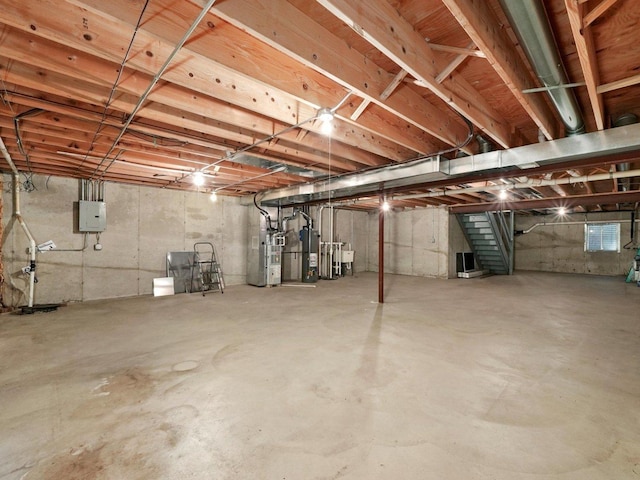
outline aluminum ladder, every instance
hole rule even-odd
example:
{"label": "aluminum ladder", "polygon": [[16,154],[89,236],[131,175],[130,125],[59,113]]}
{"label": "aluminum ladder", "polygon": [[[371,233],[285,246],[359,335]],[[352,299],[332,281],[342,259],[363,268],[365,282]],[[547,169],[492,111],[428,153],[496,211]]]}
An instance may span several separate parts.
{"label": "aluminum ladder", "polygon": [[[221,267],[216,254],[215,248],[211,242],[198,242],[194,244],[194,259],[192,271],[192,285],[199,286],[199,290],[203,296],[207,293],[217,290],[224,294],[224,281]],[[197,291],[196,287],[191,291]]]}

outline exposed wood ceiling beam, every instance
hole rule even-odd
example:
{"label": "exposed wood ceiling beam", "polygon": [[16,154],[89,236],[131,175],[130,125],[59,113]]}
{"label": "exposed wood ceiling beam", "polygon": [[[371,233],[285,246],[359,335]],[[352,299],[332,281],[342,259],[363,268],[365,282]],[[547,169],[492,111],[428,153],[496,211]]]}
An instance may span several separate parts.
{"label": "exposed wood ceiling beam", "polygon": [[480,50],[469,47],[465,48],[449,46],[436,44],[429,42],[427,42],[431,49],[436,51],[440,51],[450,53],[454,53],[460,55],[468,56],[472,56],[480,58],[487,58],[484,52]]}
{"label": "exposed wood ceiling beam", "polygon": [[565,197],[557,197],[551,198],[522,200],[515,202],[504,202],[482,203],[453,206],[448,209],[452,213],[468,213],[488,211],[507,210],[524,210],[537,209],[558,208],[562,207],[571,208],[582,206],[615,204],[622,203],[634,203],[640,201],[640,190],[633,191],[606,193],[591,195],[580,195]]}
{"label": "exposed wood ceiling beam", "polygon": [[[381,94],[379,99],[382,101],[386,101],[389,97],[405,78],[407,74],[407,72],[403,70],[400,70]],[[357,120],[359,116],[363,113],[366,108],[371,102],[365,98],[350,118],[353,120]]]}
{"label": "exposed wood ceiling beam", "polygon": [[[84,15],[91,28],[91,41],[86,40],[73,34],[58,31],[43,6],[31,7],[36,12],[26,11],[33,0],[26,0],[13,9],[0,9],[0,19],[6,23],[12,23],[24,32],[20,37],[14,29],[5,38],[8,50],[13,45],[12,50],[24,50],[25,41],[30,42],[27,51],[39,53],[32,58],[43,61],[53,56],[48,62],[49,67],[75,69],[74,76],[92,81],[114,81],[120,59],[114,57],[113,52],[122,50],[116,46],[129,44],[131,32],[127,32],[107,15],[99,16],[93,9],[88,13],[67,4],[52,6],[59,14],[71,17]],[[208,117],[217,117],[246,128],[267,121],[253,114],[252,121],[248,117],[235,119],[239,111],[235,108],[225,107],[224,102],[279,120],[285,126],[315,115],[316,109],[286,94],[270,88],[265,96],[265,86],[203,56],[185,49],[176,56],[176,65],[166,72],[163,79],[171,82],[153,92],[150,99],[166,103],[176,101],[177,88],[184,87],[183,98],[193,105],[187,112],[199,106],[192,101],[197,98],[199,103],[215,97],[218,106],[208,110]],[[360,126],[350,126],[337,122],[333,138],[348,144],[356,142],[355,146],[376,145],[377,155],[399,161],[415,155],[411,151],[398,147],[395,143],[410,144],[412,149],[436,148],[422,137],[410,139],[411,131],[387,124],[389,131],[403,131],[404,138],[393,144],[368,129],[363,131]],[[140,30],[136,36],[136,46],[145,55],[132,55],[127,63],[128,73],[142,76],[129,81],[140,91],[145,88],[144,78],[157,71],[172,48],[168,41],[161,41],[153,34]],[[39,40],[27,40],[26,33],[41,36]],[[123,75],[121,88],[125,88],[129,75]],[[29,27],[30,23],[38,25],[35,33]],[[96,56],[103,59],[101,66]],[[309,123],[304,128],[313,128]],[[371,141],[373,135],[379,138]]]}
{"label": "exposed wood ceiling beam", "polygon": [[595,49],[591,29],[583,25],[583,6],[576,4],[574,0],[565,0],[565,4],[570,23],[573,36],[581,66],[594,116],[597,129],[604,130],[604,108],[602,96],[596,89],[600,81]]}
{"label": "exposed wood ceiling beam", "polygon": [[[235,0],[231,2],[221,2],[213,7],[213,11],[222,18],[268,44],[279,51],[293,57],[305,65],[318,71],[354,92],[359,96],[379,105],[405,121],[423,130],[450,145],[457,145],[467,137],[467,128],[453,116],[443,117],[442,111],[423,99],[418,93],[408,89],[399,90],[385,102],[379,101],[380,95],[394,77],[376,65],[341,39],[315,22],[284,0]],[[419,153],[429,153],[422,148]]]}
{"label": "exposed wood ceiling beam", "polygon": [[352,121],[357,121],[358,119],[369,105],[371,103],[370,100],[366,99],[362,99],[362,101],[359,105],[353,112],[350,117]]}
{"label": "exposed wood ceiling beam", "polygon": [[639,84],[640,82],[640,74],[638,74],[616,81],[601,85],[597,87],[597,92],[600,94],[606,93],[615,90]]}
{"label": "exposed wood ceiling beam", "polygon": [[[197,80],[205,79],[207,91],[217,98],[220,91],[251,101],[256,99],[258,104],[249,106],[252,111],[265,100],[270,108],[286,107],[289,124],[310,118],[318,107],[333,107],[344,95],[344,89],[332,80],[310,68],[305,68],[295,60],[265,44],[253,42],[247,51],[238,50],[238,45],[246,45],[245,33],[233,28],[217,28],[223,21],[211,14],[204,25],[198,28],[193,37],[183,49],[187,58],[197,57],[197,64],[181,69],[179,79],[189,87]],[[169,14],[175,7],[173,0],[155,0],[148,5],[146,16],[153,20],[145,21],[139,35],[148,41],[139,43],[143,51],[147,51],[146,45],[159,43],[171,47],[182,34],[189,24],[188,19],[195,15],[206,2],[181,2],[179,16]],[[391,116],[382,119],[377,115],[366,114],[350,127],[359,131],[363,129],[376,136],[380,136],[414,151],[424,153],[439,149],[425,133],[414,126],[399,125]],[[133,27],[137,18],[129,0],[68,0],[87,10],[99,20],[108,22],[114,19],[125,22]],[[353,109],[352,102],[347,102],[337,113],[348,121]],[[262,114],[272,117],[271,111],[268,107]],[[143,64],[150,61],[144,54],[141,59]],[[151,57],[154,67],[159,63]],[[266,88],[270,96],[264,95]],[[229,102],[236,105],[232,97]],[[186,74],[194,74],[190,79]]]}
{"label": "exposed wood ceiling beam", "polygon": [[387,100],[402,82],[407,75],[408,72],[404,70],[400,70],[389,84],[381,94],[379,98],[383,101]]}
{"label": "exposed wood ceiling beam", "polygon": [[423,38],[398,12],[393,6],[384,0],[372,0],[365,3],[351,0],[316,0],[353,29],[357,33],[418,80],[423,82],[445,103],[478,126],[494,139],[502,147],[507,148],[515,145],[509,126],[505,124],[496,110],[463,78],[452,75],[439,84],[435,79],[439,72],[446,68],[447,62],[436,55]]}
{"label": "exposed wood ceiling beam", "polygon": [[618,0],[602,0],[598,5],[590,10],[584,17],[582,23],[584,28],[588,27],[611,7],[616,4]]}
{"label": "exposed wood ceiling beam", "polygon": [[[98,105],[104,104],[108,95],[107,87],[101,89],[97,86],[69,77],[50,72],[43,76],[39,75],[40,69],[13,61],[9,62],[5,61],[0,56],[0,65],[5,71],[5,81],[22,85],[34,89],[38,89],[67,98],[70,87],[76,92],[83,92],[84,101]],[[138,116],[147,119],[160,121],[167,124],[189,129],[227,138],[231,138],[243,144],[252,144],[257,139],[268,136],[270,132],[252,132],[211,119],[207,116],[178,109],[172,106],[168,106],[154,102],[147,105],[140,110]],[[287,144],[283,143],[269,145],[269,149],[284,155],[301,156],[312,162],[328,163],[329,159],[315,148],[308,139],[305,145]],[[332,151],[332,163],[337,167],[353,171],[358,168],[358,163],[348,159],[340,159],[338,151],[341,146],[337,145]],[[115,99],[112,105],[124,112],[130,111],[137,101],[136,97],[126,94],[121,94]],[[351,155],[357,152],[350,150],[346,154]],[[318,142],[325,141],[319,138]],[[194,104],[193,110],[197,110]]]}
{"label": "exposed wood ceiling beam", "polygon": [[445,5],[477,46],[484,52],[489,62],[508,87],[514,96],[543,133],[548,140],[559,138],[559,125],[548,105],[540,95],[526,95],[523,91],[536,85],[535,81],[505,30],[501,25],[491,7],[487,2],[476,2],[469,0],[442,0]]}
{"label": "exposed wood ceiling beam", "polygon": [[[436,76],[435,81],[438,83],[442,83],[442,81],[455,71],[469,56],[465,54],[460,54],[455,58]],[[472,48],[475,44],[471,42],[468,48]]]}
{"label": "exposed wood ceiling beam", "polygon": [[[251,133],[240,130],[233,131],[231,127],[219,122],[214,122],[198,115],[183,112],[156,104],[151,104],[140,111],[140,119],[165,122],[174,128],[185,128],[194,132],[200,132],[215,136],[221,136],[232,137],[244,144],[251,144],[255,138]],[[273,152],[288,158],[300,158],[303,163],[325,165],[330,161],[327,157],[310,144],[306,146],[292,144],[287,141],[269,147]],[[30,86],[39,88],[44,91],[49,90],[54,94],[63,95],[66,93],[57,89],[57,85],[64,85],[73,82],[67,77],[59,77],[55,74],[49,72],[40,82],[36,81]],[[353,171],[358,168],[357,164],[341,157],[340,151],[342,147],[337,144],[333,150],[331,162],[334,167],[346,171]],[[29,79],[37,77],[32,71],[23,72],[21,66],[14,62],[6,76],[10,81],[22,72],[20,81],[23,84],[28,84]],[[114,104],[121,107],[124,112],[134,104],[135,98],[122,94]],[[97,104],[102,103],[106,90],[103,96],[92,97],[88,101]],[[85,127],[92,135],[97,124],[92,124]],[[221,151],[218,160],[224,158]],[[117,126],[117,122],[112,122],[112,126]],[[234,146],[230,145],[228,150],[232,150]],[[138,124],[134,124],[134,128],[139,128]],[[75,111],[70,111],[72,117]],[[0,66],[3,61],[0,57]],[[95,122],[99,120],[98,114]]]}

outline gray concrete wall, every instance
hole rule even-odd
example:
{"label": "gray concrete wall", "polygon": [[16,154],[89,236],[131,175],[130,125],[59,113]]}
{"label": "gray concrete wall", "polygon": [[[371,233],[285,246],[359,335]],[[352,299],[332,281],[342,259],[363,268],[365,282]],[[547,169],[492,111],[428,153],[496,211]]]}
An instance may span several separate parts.
{"label": "gray concrete wall", "polygon": [[[627,275],[636,250],[621,249],[620,253],[612,252],[584,252],[584,214],[575,214],[561,219],[556,216],[516,217],[516,230],[525,230],[537,223],[547,223],[547,225],[537,227],[530,233],[516,237],[515,260],[515,268],[519,270],[606,275]],[[630,213],[589,213],[587,217],[588,221],[621,221],[621,247],[630,241]],[[636,224],[636,239],[638,231]]]}
{"label": "gray concrete wall", "polygon": [[[396,212],[392,211],[386,213],[384,236],[385,272],[399,274],[425,277],[446,278],[450,276],[449,254],[450,220],[448,212],[445,208],[430,207]],[[378,214],[369,214],[368,230],[369,234],[369,250],[368,263],[370,271],[378,271],[378,241],[379,235]]]}
{"label": "gray concrete wall", "polygon": [[[61,251],[38,253],[37,282],[35,293],[35,303],[53,303],[152,294],[152,278],[165,276],[166,251],[192,250],[196,241],[210,241],[216,246],[227,284],[243,284],[246,280],[246,244],[248,207],[242,206],[237,198],[219,196],[217,202],[212,203],[206,194],[108,183],[106,187],[107,229],[99,238],[104,250],[95,251],[96,235],[89,235],[87,247],[82,251]],[[82,250],[84,235],[76,232],[74,204],[79,198],[78,180],[53,177],[34,176],[35,191],[21,194],[21,211],[38,244],[52,239],[59,249]],[[12,211],[11,178],[5,175],[4,216],[5,234],[1,244],[5,265],[5,302],[15,305],[26,305],[27,279],[19,270],[28,264],[28,242],[19,225],[11,220]]]}
{"label": "gray concrete wall", "polygon": [[457,252],[471,252],[472,250],[467,241],[461,226],[455,215],[449,215],[449,246],[448,269],[449,278],[457,278],[456,259]]}

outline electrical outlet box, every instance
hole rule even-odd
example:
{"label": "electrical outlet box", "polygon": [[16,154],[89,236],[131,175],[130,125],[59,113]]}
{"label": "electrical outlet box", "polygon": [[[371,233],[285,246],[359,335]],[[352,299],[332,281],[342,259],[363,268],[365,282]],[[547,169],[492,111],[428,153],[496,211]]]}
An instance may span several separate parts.
{"label": "electrical outlet box", "polygon": [[81,201],[79,203],[79,223],[78,230],[81,232],[103,232],[106,228],[106,203],[101,201]]}

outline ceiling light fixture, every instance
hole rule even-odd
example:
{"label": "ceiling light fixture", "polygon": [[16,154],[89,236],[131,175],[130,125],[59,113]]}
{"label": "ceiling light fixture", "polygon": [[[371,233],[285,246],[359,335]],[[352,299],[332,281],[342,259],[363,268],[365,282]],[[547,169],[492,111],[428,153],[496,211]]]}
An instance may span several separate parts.
{"label": "ceiling light fixture", "polygon": [[192,180],[194,185],[198,187],[204,185],[205,179],[204,174],[200,171],[195,171],[197,172],[193,173]]}
{"label": "ceiling light fixture", "polygon": [[333,125],[331,121],[324,121],[326,122],[322,122],[320,126],[320,130],[323,135],[329,135],[331,134]]}
{"label": "ceiling light fixture", "polygon": [[567,211],[565,207],[560,207],[558,210],[559,217],[560,216],[565,216],[567,213]]}
{"label": "ceiling light fixture", "polygon": [[216,202],[217,200],[217,193],[214,191],[212,191],[209,198],[211,202]]}
{"label": "ceiling light fixture", "polygon": [[332,122],[334,118],[334,114],[332,110],[328,108],[321,108],[318,112],[316,117],[320,123],[320,132],[325,135],[329,135],[332,130]]}
{"label": "ceiling light fixture", "polygon": [[321,108],[318,112],[316,118],[321,122],[327,123],[332,121],[334,117],[334,114],[332,110],[328,108]]}
{"label": "ceiling light fixture", "polygon": [[390,210],[390,204],[386,201],[384,202],[383,202],[381,207],[384,212],[386,212]]}
{"label": "ceiling light fixture", "polygon": [[499,193],[499,199],[502,200],[506,200],[508,196],[508,194],[507,190],[502,189]]}

